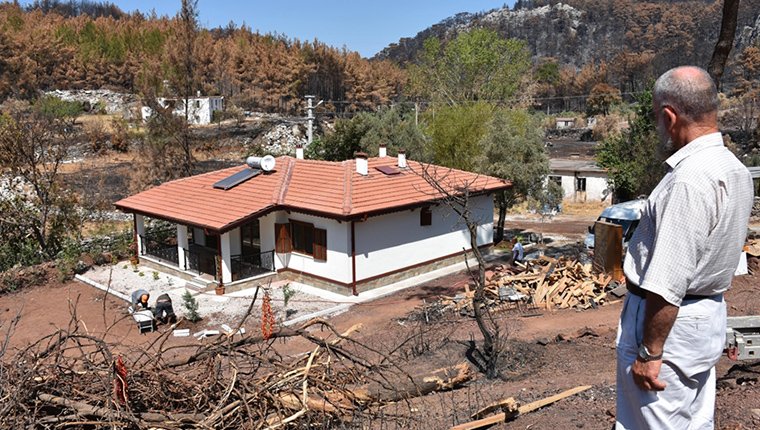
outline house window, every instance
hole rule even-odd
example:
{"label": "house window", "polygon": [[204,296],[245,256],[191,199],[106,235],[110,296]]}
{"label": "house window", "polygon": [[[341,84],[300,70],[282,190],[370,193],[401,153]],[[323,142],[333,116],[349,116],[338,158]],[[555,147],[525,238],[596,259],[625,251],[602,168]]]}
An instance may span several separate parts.
{"label": "house window", "polygon": [[205,235],[205,246],[208,248],[214,249],[218,249],[219,243],[219,236],[217,235]]}
{"label": "house window", "polygon": [[428,226],[432,225],[432,211],[430,207],[423,207],[420,211],[420,225],[423,226]]}
{"label": "house window", "polygon": [[260,243],[259,224],[259,220],[257,219],[250,223],[242,226],[241,229],[241,252],[243,256],[251,256],[260,254]]}
{"label": "house window", "polygon": [[562,178],[561,176],[557,176],[551,175],[553,176],[549,176],[549,180],[553,182],[557,185],[561,187],[562,185]]}
{"label": "house window", "polygon": [[304,254],[313,255],[314,229],[313,224],[309,224],[296,221],[291,221],[292,250]]}
{"label": "house window", "polygon": [[195,103],[195,108],[200,108],[200,101],[196,100]]}
{"label": "house window", "polygon": [[586,178],[584,177],[576,177],[576,191],[586,192]]}
{"label": "house window", "polygon": [[314,259],[320,261],[326,261],[327,254],[326,239],[326,230],[315,228],[313,224],[292,220],[287,224],[275,224],[276,252],[281,253],[286,253],[294,251],[303,254],[313,256]]}

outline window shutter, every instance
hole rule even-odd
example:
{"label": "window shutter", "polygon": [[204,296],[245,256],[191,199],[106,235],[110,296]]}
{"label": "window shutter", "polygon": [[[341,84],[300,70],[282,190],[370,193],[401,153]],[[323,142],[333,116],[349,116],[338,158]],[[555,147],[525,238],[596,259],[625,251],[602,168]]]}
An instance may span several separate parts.
{"label": "window shutter", "polygon": [[432,225],[432,212],[430,207],[422,207],[420,211],[420,225],[423,226],[428,226]]}
{"label": "window shutter", "polygon": [[314,234],[313,259],[319,261],[326,261],[327,257],[327,252],[326,229],[318,229],[316,228],[313,230]]}
{"label": "window shutter", "polygon": [[292,248],[291,234],[290,229],[290,224],[286,223],[281,224],[276,222],[275,227],[275,238],[276,244],[275,249],[277,253],[287,253],[291,252]]}

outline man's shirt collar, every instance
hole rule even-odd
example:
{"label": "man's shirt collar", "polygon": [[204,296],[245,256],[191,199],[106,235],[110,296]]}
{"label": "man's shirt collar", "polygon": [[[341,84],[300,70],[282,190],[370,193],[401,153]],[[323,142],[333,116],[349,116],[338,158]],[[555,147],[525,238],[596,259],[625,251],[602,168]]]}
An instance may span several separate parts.
{"label": "man's shirt collar", "polygon": [[719,146],[723,146],[722,134],[719,132],[715,132],[698,137],[685,145],[668,158],[665,162],[672,170],[682,161],[688,157],[702,150],[712,147]]}

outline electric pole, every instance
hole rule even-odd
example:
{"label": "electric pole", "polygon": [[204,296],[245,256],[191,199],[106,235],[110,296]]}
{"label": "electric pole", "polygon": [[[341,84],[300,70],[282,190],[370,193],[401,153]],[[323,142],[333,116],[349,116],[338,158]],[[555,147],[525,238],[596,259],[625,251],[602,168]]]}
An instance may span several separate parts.
{"label": "electric pole", "polygon": [[313,135],[313,121],[315,118],[313,113],[313,109],[314,109],[323,103],[323,100],[321,100],[315,105],[313,105],[313,99],[316,97],[312,95],[307,95],[305,96],[307,103],[307,121],[308,125],[307,134],[307,145],[310,145],[312,143]]}

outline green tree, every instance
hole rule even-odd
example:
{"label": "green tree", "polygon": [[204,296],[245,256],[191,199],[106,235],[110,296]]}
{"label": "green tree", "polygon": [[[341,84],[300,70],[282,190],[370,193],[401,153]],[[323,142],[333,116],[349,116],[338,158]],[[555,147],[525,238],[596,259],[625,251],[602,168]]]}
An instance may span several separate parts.
{"label": "green tree", "polygon": [[76,198],[61,184],[60,167],[74,139],[74,130],[70,125],[72,118],[66,114],[42,114],[42,109],[31,107],[24,103],[6,102],[0,115],[0,171],[7,174],[0,177],[0,188],[7,190],[0,195],[0,267],[1,271],[17,263],[30,264],[54,258],[63,247],[65,239],[69,237],[78,237],[80,221],[75,208]]}
{"label": "green tree", "polygon": [[637,99],[634,118],[630,122],[629,130],[617,135],[611,135],[600,144],[596,156],[599,166],[607,169],[609,178],[613,185],[615,196],[618,201],[626,201],[651,192],[664,174],[662,155],[658,151],[658,138],[652,118],[652,94],[650,90],[641,94]]}
{"label": "green tree", "polygon": [[489,121],[493,118],[494,106],[485,102],[474,103],[441,107],[427,112],[428,124],[425,130],[430,139],[429,148],[434,163],[448,167],[472,171],[477,171],[479,167],[477,160],[483,152],[481,141],[487,130]]}
{"label": "green tree", "polygon": [[512,188],[497,194],[496,201],[498,208],[497,230],[493,241],[498,242],[504,238],[504,225],[507,210],[521,200],[531,196],[538,201],[544,198],[544,183],[549,172],[549,161],[543,143],[543,130],[539,120],[524,110],[503,109],[497,111],[480,143],[482,153],[478,160],[478,170],[483,173],[512,181]]}
{"label": "green tree", "polygon": [[453,105],[468,101],[503,100],[511,98],[523,84],[531,69],[531,54],[524,42],[516,39],[503,39],[497,32],[487,29],[477,29],[461,33],[444,47],[437,38],[426,39],[416,64],[409,67],[411,92],[418,96],[444,102]]}
{"label": "green tree", "polygon": [[373,113],[365,112],[355,115],[352,119],[336,121],[334,132],[314,141],[306,149],[307,158],[341,161],[353,158],[355,152],[365,152],[371,155],[377,155],[380,144],[385,144],[391,154],[400,149],[406,150],[408,157],[420,161],[427,161],[429,157],[425,147],[425,136],[415,123],[413,110],[407,107],[397,106],[390,108],[384,107]]}

